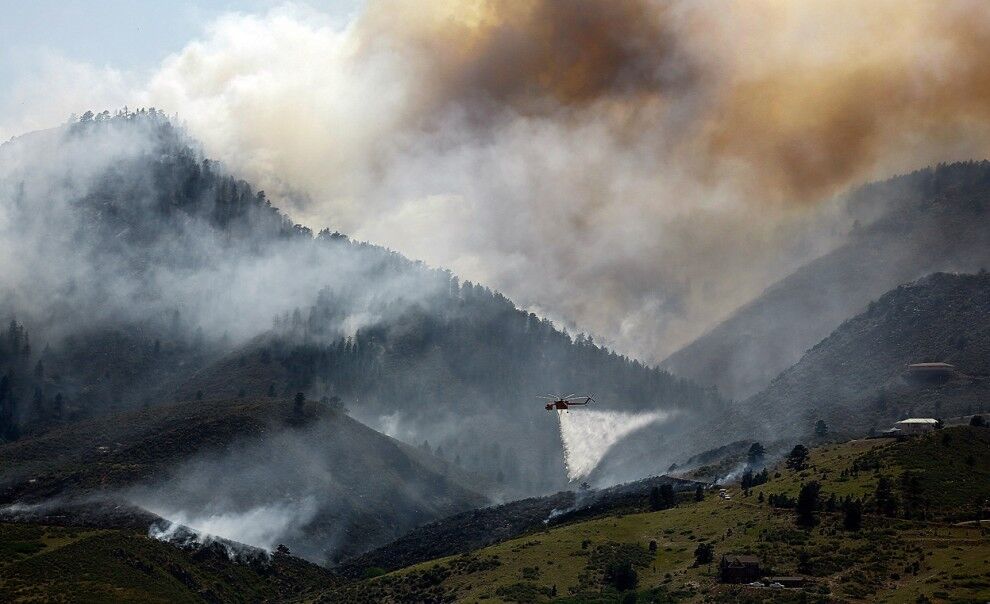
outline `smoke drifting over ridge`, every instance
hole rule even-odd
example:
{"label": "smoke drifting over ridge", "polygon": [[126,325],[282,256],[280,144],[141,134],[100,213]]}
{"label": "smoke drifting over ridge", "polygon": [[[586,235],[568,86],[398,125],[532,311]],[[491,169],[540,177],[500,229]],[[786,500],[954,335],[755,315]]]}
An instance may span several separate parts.
{"label": "smoke drifting over ridge", "polygon": [[371,2],[343,28],[311,9],[289,6],[259,15],[229,15],[212,24],[205,37],[167,59],[137,97],[179,115],[212,155],[224,159],[267,189],[306,197],[292,212],[313,227],[327,223],[501,289],[520,302],[604,336],[623,350],[656,361],[790,269],[834,244],[847,225],[831,204],[814,204],[859,181],[937,161],[987,155],[990,114],[990,12],[979,2],[705,2],[465,2]]}

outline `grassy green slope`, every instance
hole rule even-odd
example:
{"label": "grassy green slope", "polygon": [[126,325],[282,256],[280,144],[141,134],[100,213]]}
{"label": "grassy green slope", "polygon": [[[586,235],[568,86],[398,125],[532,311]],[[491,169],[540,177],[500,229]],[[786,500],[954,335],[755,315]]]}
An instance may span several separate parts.
{"label": "grassy green slope", "polygon": [[[632,601],[630,595],[604,586],[603,573],[610,560],[628,558],[637,570],[639,601],[873,601],[894,602],[937,601],[986,601],[990,596],[990,530],[973,524],[957,525],[953,522],[977,515],[976,500],[990,498],[990,429],[953,428],[908,441],[862,440],[813,449],[808,468],[798,473],[780,466],[771,470],[771,480],[744,497],[737,485],[730,485],[731,501],[710,494],[701,502],[684,502],[676,508],[652,513],[605,517],[534,533],[464,555],[432,561],[327,593],[326,601],[576,601]],[[717,584],[714,565],[694,565],[694,551],[702,541],[714,544],[716,562],[722,553],[758,554],[773,575],[807,575],[812,581],[805,590],[774,590]],[[907,521],[899,508],[896,518],[880,516],[870,501],[881,475],[892,477],[897,495],[903,497],[899,479],[906,470],[919,475],[918,496],[926,504]],[[816,528],[802,529],[795,525],[793,510],[771,508],[765,500],[770,493],[796,497],[802,484],[814,480],[822,484],[822,507]],[[832,494],[867,500],[862,530],[849,532],[842,527],[842,512],[827,512],[825,504]],[[651,540],[659,544],[655,555],[648,552]]]}

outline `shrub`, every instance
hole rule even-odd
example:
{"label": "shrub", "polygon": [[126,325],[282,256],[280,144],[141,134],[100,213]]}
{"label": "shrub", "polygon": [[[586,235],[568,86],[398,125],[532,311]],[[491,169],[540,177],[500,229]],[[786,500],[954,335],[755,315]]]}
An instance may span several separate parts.
{"label": "shrub", "polygon": [[620,591],[626,591],[635,588],[638,584],[638,574],[629,560],[623,560],[610,563],[606,567],[604,575],[604,580],[605,584],[609,585]]}

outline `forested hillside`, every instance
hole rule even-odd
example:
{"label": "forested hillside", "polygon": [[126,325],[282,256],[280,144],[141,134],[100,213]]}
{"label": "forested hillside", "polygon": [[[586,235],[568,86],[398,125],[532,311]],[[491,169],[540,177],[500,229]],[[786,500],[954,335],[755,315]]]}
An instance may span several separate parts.
{"label": "forested hillside", "polygon": [[740,400],[764,388],[774,376],[799,360],[802,354],[849,317],[862,311],[869,302],[895,286],[937,271],[975,272],[990,265],[990,246],[986,235],[990,226],[990,161],[943,164],[855,190],[844,201],[850,219],[856,222],[847,242],[828,254],[808,264],[766,290],[699,339],[669,357],[662,365],[676,374],[717,386],[723,395]]}
{"label": "forested hillside", "polygon": [[59,129],[28,135],[0,146],[0,228],[4,235],[3,245],[16,251],[24,269],[4,275],[0,312],[9,321],[0,348],[0,371],[7,385],[3,432],[10,439],[20,432],[59,422],[161,401],[150,399],[156,384],[172,381],[216,357],[230,342],[197,315],[192,295],[168,290],[193,285],[207,267],[240,250],[249,249],[258,254],[265,247],[303,235],[259,193],[224,172],[218,164],[201,158],[160,112],[143,110],[133,113],[84,115],[81,121]]}
{"label": "forested hillside", "polygon": [[[79,123],[15,139],[0,147],[5,244],[19,248],[25,269],[5,276],[0,312],[11,325],[0,362],[5,381],[3,435],[8,439],[86,417],[178,400],[218,397],[306,395],[310,400],[340,400],[354,417],[399,439],[430,450],[505,495],[542,492],[565,484],[556,419],[546,414],[536,396],[552,392],[592,393],[607,409],[680,411],[684,417],[703,417],[722,402],[706,389],[598,347],[590,338],[565,334],[547,321],[520,310],[498,293],[326,229],[318,234],[293,223],[258,191],[203,155],[160,111],[87,114]],[[53,255],[66,258],[64,264],[47,262]]]}
{"label": "forested hillside", "polygon": [[720,401],[691,383],[601,349],[580,335],[575,341],[536,316],[519,311],[501,295],[469,282],[459,286],[455,277],[434,273],[449,287],[435,287],[437,295],[393,314],[389,320],[357,331],[352,337],[326,332],[324,326],[337,324],[333,315],[340,311],[339,297],[325,290],[314,307],[283,320],[271,335],[193,377],[181,387],[181,395],[229,396],[304,391],[321,398],[340,397],[355,417],[432,451],[460,469],[489,478],[498,492],[523,494],[563,485],[563,463],[556,416],[547,413],[535,394],[568,391],[593,393],[604,407],[627,410],[683,409],[688,416],[717,407]]}

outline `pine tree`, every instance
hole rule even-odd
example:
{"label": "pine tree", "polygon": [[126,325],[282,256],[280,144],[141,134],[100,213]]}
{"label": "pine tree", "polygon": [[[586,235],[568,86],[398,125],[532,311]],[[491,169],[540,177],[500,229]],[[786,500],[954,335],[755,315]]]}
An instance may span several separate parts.
{"label": "pine tree", "polygon": [[843,525],[846,530],[855,531],[860,530],[862,523],[862,503],[858,500],[847,500],[843,506],[844,517],[843,518]]}
{"label": "pine tree", "polygon": [[809,452],[807,448],[801,444],[797,444],[792,450],[787,457],[786,464],[788,468],[798,471],[806,469]]}
{"label": "pine tree", "polygon": [[818,507],[820,487],[819,483],[815,482],[811,482],[801,487],[797,502],[797,524],[808,527],[815,525],[815,519],[814,514]]}
{"label": "pine tree", "polygon": [[753,442],[747,453],[747,461],[750,466],[755,466],[759,464],[764,460],[765,454],[765,449],[760,442]]}

